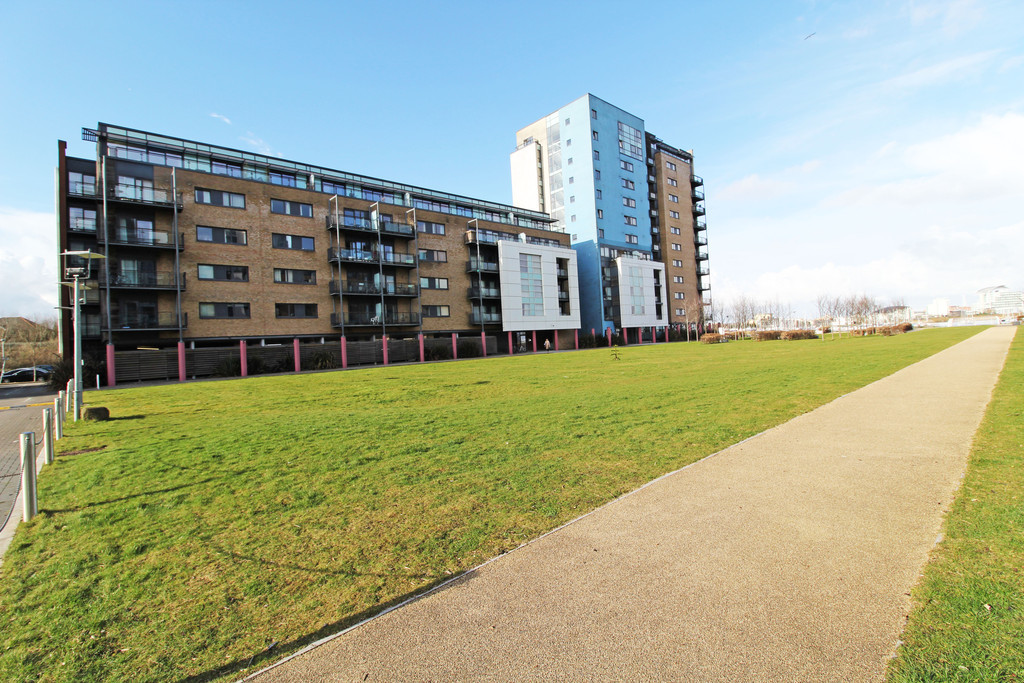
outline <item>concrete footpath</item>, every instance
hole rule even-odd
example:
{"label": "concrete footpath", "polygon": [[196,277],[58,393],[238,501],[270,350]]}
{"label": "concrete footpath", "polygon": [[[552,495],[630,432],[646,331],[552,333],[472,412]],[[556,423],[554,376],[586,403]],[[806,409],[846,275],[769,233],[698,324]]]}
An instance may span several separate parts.
{"label": "concrete footpath", "polygon": [[[37,436],[37,455],[41,449],[42,429],[42,408],[53,405],[55,394],[44,384],[38,383],[0,384],[0,528],[0,558],[6,549],[21,514],[20,508],[12,513],[20,490],[21,482],[20,433],[33,431]],[[5,526],[5,519],[14,523]]]}
{"label": "concrete footpath", "polygon": [[991,328],[953,347],[813,411],[650,484],[530,544],[492,561],[425,597],[362,624],[253,676],[258,683],[285,681],[615,680],[742,681],[881,681],[911,607],[909,595],[940,532],[942,520],[962,479],[969,451],[1016,328]]}

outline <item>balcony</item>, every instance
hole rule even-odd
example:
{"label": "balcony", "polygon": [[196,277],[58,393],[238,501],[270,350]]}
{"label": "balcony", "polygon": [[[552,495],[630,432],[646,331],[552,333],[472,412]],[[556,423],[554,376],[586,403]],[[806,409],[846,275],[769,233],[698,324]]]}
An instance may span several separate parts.
{"label": "balcony", "polygon": [[167,190],[130,184],[117,184],[108,188],[108,198],[120,202],[159,207],[177,207],[180,211],[183,207],[180,193],[176,200],[171,191]]}
{"label": "balcony", "polygon": [[691,185],[694,187],[702,186],[704,183],[703,179],[699,176],[695,175],[691,175]]}
{"label": "balcony", "polygon": [[697,290],[700,292],[710,291],[710,285],[702,279],[698,279]]}
{"label": "balcony", "polygon": [[333,215],[329,215],[326,219],[326,226],[329,231],[338,228],[345,230],[367,232],[376,232],[373,227],[371,221],[367,219],[341,215],[337,216]]}
{"label": "balcony", "polygon": [[374,252],[368,250],[350,249],[341,249],[332,247],[328,249],[328,260],[335,262],[375,263],[377,262]]}
{"label": "balcony", "polygon": [[705,246],[709,243],[706,236],[699,236],[695,234],[694,241],[695,246],[699,247],[701,246]]}
{"label": "balcony", "polygon": [[89,182],[73,181],[68,183],[68,196],[95,199],[97,194],[95,182]]}
{"label": "balcony", "polygon": [[380,254],[381,258],[381,262],[385,265],[390,265],[408,267],[416,267],[416,255],[412,254],[396,252],[384,252]]}
{"label": "balcony", "polygon": [[568,278],[569,274],[567,269],[561,268],[556,269],[556,274],[557,278]]}
{"label": "balcony", "polygon": [[697,261],[704,261],[708,260],[709,256],[707,251],[698,249],[696,252],[695,257]]}
{"label": "balcony", "polygon": [[567,291],[559,290],[558,293],[558,300],[561,301],[568,301],[569,299],[569,292]]}
{"label": "balcony", "polygon": [[698,276],[705,276],[709,275],[709,269],[708,265],[703,265],[698,267],[696,272]]}
{"label": "balcony", "polygon": [[331,313],[331,327],[341,327],[343,319],[345,326],[357,326],[378,327],[384,324],[399,326],[419,325],[420,317],[418,313],[406,312],[386,312],[383,322],[380,316],[357,312],[355,313],[344,313],[343,317],[336,313]]}
{"label": "balcony", "polygon": [[707,230],[706,220],[697,219],[694,223],[694,231],[703,231]]}
{"label": "balcony", "polygon": [[69,222],[68,227],[69,231],[75,232],[96,233],[97,229],[97,218],[72,217]]}
{"label": "balcony", "polygon": [[126,272],[110,276],[109,281],[105,273],[101,271],[99,275],[99,282],[101,287],[108,286],[113,289],[119,288],[134,289],[177,289],[179,281],[183,291],[185,288],[185,272],[180,273],[180,278],[176,278],[174,271],[136,272]]}
{"label": "balcony", "polygon": [[[140,313],[132,314],[124,313],[112,316],[112,327],[109,331],[137,331],[178,330],[178,317],[176,313]],[[181,313],[181,328],[187,328],[187,313]]]}
{"label": "balcony", "polygon": [[496,298],[500,299],[501,296],[499,288],[493,288],[485,287],[481,290],[479,287],[470,287],[467,291],[467,297],[471,299],[490,298]]}
{"label": "balcony", "polygon": [[464,239],[464,243],[468,245],[478,243],[488,245],[496,245],[502,239],[510,239],[490,231],[471,230],[467,230]]}
{"label": "balcony", "polygon": [[380,221],[380,228],[381,232],[410,238],[415,236],[415,228],[411,225],[399,222],[391,221]]}
{"label": "balcony", "polygon": [[[110,244],[169,249],[175,248],[173,232],[138,228],[134,227],[112,227],[108,233],[108,240]],[[184,249],[184,233],[179,233],[178,247],[179,251]]]}
{"label": "balcony", "polygon": [[696,201],[701,201],[705,199],[704,191],[694,188],[691,192],[691,198]]}
{"label": "balcony", "polygon": [[479,311],[474,311],[469,314],[470,324],[474,325],[487,324],[497,324],[501,323],[501,313],[492,313],[486,312],[481,315]]}
{"label": "balcony", "polygon": [[492,262],[471,258],[467,265],[466,272],[492,272],[497,273],[499,269],[499,264],[496,262]]}
{"label": "balcony", "polygon": [[341,281],[331,280],[329,284],[329,294],[363,295],[384,296],[418,296],[418,286],[414,284],[402,283],[385,283],[382,287],[381,283],[346,280]]}
{"label": "balcony", "polygon": [[705,209],[703,204],[698,202],[699,203],[694,203],[693,208],[693,216],[702,216],[706,214]]}

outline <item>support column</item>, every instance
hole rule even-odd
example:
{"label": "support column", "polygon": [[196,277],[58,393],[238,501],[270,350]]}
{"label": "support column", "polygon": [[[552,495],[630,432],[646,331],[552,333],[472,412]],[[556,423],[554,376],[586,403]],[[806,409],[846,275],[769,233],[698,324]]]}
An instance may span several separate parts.
{"label": "support column", "polygon": [[665,343],[669,343],[669,328],[667,325],[664,329],[664,339]]}
{"label": "support column", "polygon": [[508,351],[509,355],[513,355],[513,345],[512,332],[508,331],[507,335],[508,341]]}
{"label": "support column", "polygon": [[240,356],[241,376],[245,378],[248,374],[247,369],[247,342],[244,340],[240,340]]}
{"label": "support column", "polygon": [[389,341],[387,336],[385,335],[382,340],[383,363],[385,366],[389,364]]}
{"label": "support column", "polygon": [[457,333],[452,333],[452,351],[453,359],[458,359],[457,344]]}
{"label": "support column", "polygon": [[294,368],[295,372],[301,372],[301,361],[300,342],[298,338],[294,338],[293,341]]}
{"label": "support column", "polygon": [[554,347],[557,352],[559,349],[558,332],[557,328],[555,331],[554,329]]}
{"label": "support column", "polygon": [[482,357],[487,357],[486,340],[485,332],[481,331],[481,337]]}
{"label": "support column", "polygon": [[115,353],[113,344],[108,343],[106,346],[106,357],[107,383],[108,387],[114,387],[116,383]]}
{"label": "support column", "polygon": [[651,328],[651,340],[652,344],[657,342],[656,341],[656,329],[653,325]]}
{"label": "support column", "polygon": [[579,330],[577,329],[575,330],[574,331],[574,336],[575,350],[579,350]]}
{"label": "support column", "polygon": [[421,363],[425,361],[425,354],[424,337],[421,332],[418,336],[419,359]]}
{"label": "support column", "polygon": [[344,335],[340,337],[341,361],[342,365],[342,369],[347,369],[348,365],[347,352],[347,341]]}
{"label": "support column", "polygon": [[182,340],[177,343],[178,368],[179,382],[185,382],[187,376],[185,344]]}
{"label": "support column", "polygon": [[606,328],[606,334],[608,346],[611,347],[612,345],[612,332],[610,327]]}
{"label": "support column", "polygon": [[532,333],[532,348],[534,353],[538,352],[537,351],[537,334],[535,330]]}

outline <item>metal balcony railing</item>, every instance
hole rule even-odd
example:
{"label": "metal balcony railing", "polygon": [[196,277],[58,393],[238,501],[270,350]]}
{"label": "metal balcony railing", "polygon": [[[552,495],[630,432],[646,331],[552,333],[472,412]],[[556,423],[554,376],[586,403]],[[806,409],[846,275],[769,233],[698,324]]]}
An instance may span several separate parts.
{"label": "metal balcony railing", "polygon": [[500,298],[500,288],[492,288],[484,287],[482,290],[478,287],[470,287],[467,291],[467,297],[471,299],[488,298]]}
{"label": "metal balcony railing", "polygon": [[694,231],[703,231],[707,229],[706,221],[698,218],[694,223]]}
{"label": "metal balcony railing", "polygon": [[486,272],[498,272],[499,268],[499,264],[496,262],[490,262],[471,258],[467,265],[467,272],[475,272],[479,271]]}
{"label": "metal balcony railing", "polygon": [[706,199],[705,198],[704,192],[695,188],[691,192],[691,198],[698,201]]}
{"label": "metal balcony railing", "polygon": [[695,187],[703,185],[704,183],[703,179],[699,176],[695,175],[691,175],[691,185]]}
{"label": "metal balcony railing", "polygon": [[394,265],[415,267],[416,263],[416,255],[412,254],[396,252],[384,252],[380,254],[382,262],[386,265]]}
{"label": "metal balcony railing", "polygon": [[368,313],[344,313],[342,317],[335,313],[331,313],[331,323],[333,327],[340,327],[342,319],[345,325],[354,326],[380,326],[384,324],[391,325],[419,325],[420,317],[418,313],[406,312],[387,312],[382,321],[381,316]]}
{"label": "metal balcony railing", "polygon": [[[122,313],[111,316],[112,331],[178,329],[178,317],[176,313],[170,312],[159,312],[155,313],[138,313],[134,314]],[[182,328],[187,327],[187,313],[181,313]]]}
{"label": "metal balcony railing", "polygon": [[418,292],[418,285],[405,283],[385,283],[382,287],[381,283],[346,280],[341,281],[331,280],[329,284],[329,293],[334,294],[367,295],[375,295],[416,296]]}
{"label": "metal balcony railing", "polygon": [[415,228],[409,224],[393,221],[380,221],[380,230],[385,233],[409,237],[415,236]]}
{"label": "metal balcony railing", "polygon": [[695,246],[706,246],[708,243],[707,237],[699,236],[695,235],[694,242]]}
{"label": "metal balcony railing", "polygon": [[68,183],[68,194],[70,195],[93,198],[96,196],[96,186],[95,182],[89,182],[73,181]]}
{"label": "metal balcony railing", "polygon": [[704,260],[708,260],[709,256],[707,251],[697,249],[695,256],[698,261]]}
{"label": "metal balcony railing", "polygon": [[183,290],[185,289],[185,272],[179,273],[176,279],[174,271],[136,272],[124,272],[117,274],[111,274],[108,280],[105,272],[101,271],[99,275],[100,286],[108,286],[112,288],[140,288],[173,289],[177,288],[179,281]]}
{"label": "metal balcony railing", "polygon": [[365,231],[375,232],[370,220],[366,219],[347,216],[339,216],[329,215],[327,218],[327,229],[334,229],[338,227],[342,229]]}
{"label": "metal balcony railing", "polygon": [[700,266],[697,270],[697,274],[700,276],[705,276],[709,275],[709,267],[706,265],[702,266]]}
{"label": "metal balcony railing", "polygon": [[705,206],[701,203],[698,202],[693,205],[693,212],[694,216],[701,216],[705,215]]}
{"label": "metal balcony railing", "polygon": [[470,312],[470,324],[478,325],[482,323],[485,324],[496,324],[501,322],[501,313],[483,313],[482,315],[477,311]]}
{"label": "metal balcony railing", "polygon": [[116,184],[108,188],[108,196],[112,199],[133,203],[157,206],[175,206],[181,204],[180,194],[176,201],[171,191],[158,188],[147,187],[131,184]]}
{"label": "metal balcony railing", "polygon": [[69,222],[69,231],[96,233],[97,228],[97,218],[72,217]]}
{"label": "metal balcony railing", "polygon": [[[108,242],[115,244],[164,248],[174,248],[174,237],[172,232],[137,228],[138,227],[112,227],[108,233]],[[178,246],[179,250],[184,249],[184,235],[182,231],[179,235]]]}

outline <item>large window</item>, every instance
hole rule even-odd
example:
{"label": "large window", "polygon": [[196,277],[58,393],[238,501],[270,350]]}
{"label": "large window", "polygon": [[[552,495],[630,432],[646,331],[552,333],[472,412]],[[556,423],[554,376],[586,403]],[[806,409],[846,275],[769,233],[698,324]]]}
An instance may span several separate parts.
{"label": "large window", "polygon": [[242,178],[242,167],[238,165],[214,160],[211,164],[212,172],[216,174],[225,175],[231,177],[238,178]]}
{"label": "large window", "polygon": [[676,179],[671,177],[667,177],[666,179],[668,184],[673,187],[678,186],[678,183]]}
{"label": "large window", "polygon": [[81,172],[68,172],[68,189],[71,194],[94,195],[96,190],[96,179],[94,175],[79,173]]}
{"label": "large window", "polygon": [[243,194],[214,190],[195,188],[195,203],[234,208],[245,209],[245,195]]}
{"label": "large window", "polygon": [[632,315],[645,315],[643,279],[641,268],[637,266],[630,266],[628,269],[627,278],[628,292],[631,311]]}
{"label": "large window", "polygon": [[677,167],[675,163],[668,161],[666,161],[666,165],[668,169],[673,171],[677,170]]}
{"label": "large window", "polygon": [[274,283],[312,285],[316,284],[316,270],[274,268]]}
{"label": "large window", "polygon": [[450,307],[446,305],[423,305],[421,308],[423,317],[450,317]]}
{"label": "large window", "polygon": [[85,232],[95,232],[97,228],[97,223],[96,219],[97,215],[96,210],[79,207],[69,207],[69,216],[70,220],[69,229],[74,231]]}
{"label": "large window", "polygon": [[317,304],[313,303],[275,303],[275,316],[278,318],[318,318]]}
{"label": "large window", "polygon": [[419,251],[419,259],[423,262],[447,262],[447,252],[443,250],[421,249]]}
{"label": "large window", "polygon": [[310,251],[315,251],[314,238],[306,236],[274,233],[272,235],[272,247],[278,249],[284,249]]}
{"label": "large window", "polygon": [[632,162],[629,162],[624,160],[620,160],[620,168],[629,172],[631,172],[634,170],[634,166]]}
{"label": "large window", "polygon": [[637,225],[637,217],[625,215],[624,218],[624,222],[626,225],[635,226]]}
{"label": "large window", "polygon": [[636,208],[636,200],[628,197],[623,197],[623,205],[630,208]]}
{"label": "large window", "polygon": [[635,185],[634,181],[624,178],[620,179],[622,187],[629,190],[635,190]]}
{"label": "large window", "polygon": [[271,171],[269,174],[269,181],[273,184],[289,187],[296,187],[296,178],[294,174]]}
{"label": "large window", "polygon": [[449,289],[449,283],[448,278],[424,277],[420,277],[420,285],[422,289],[447,290]]}
{"label": "large window", "polygon": [[675,251],[681,251],[681,245],[677,243],[672,243],[671,245],[671,249]]}
{"label": "large window", "polygon": [[427,221],[417,220],[417,230],[421,233],[428,234],[445,235],[445,225],[443,224]]}
{"label": "large window", "polygon": [[310,204],[278,199],[271,199],[271,211],[272,213],[303,217],[312,217],[312,205]]}
{"label": "large window", "polygon": [[520,272],[522,292],[522,311],[524,316],[543,316],[544,310],[541,264],[541,256],[531,254],[520,254]]}
{"label": "large window", "polygon": [[638,160],[643,160],[643,149],[640,131],[633,127],[620,121],[618,124],[618,132],[620,153],[624,154]]}
{"label": "large window", "polygon": [[203,302],[199,304],[200,318],[250,318],[250,303],[222,302]]}
{"label": "large window", "polygon": [[203,280],[231,281],[244,282],[248,281],[248,266],[208,264],[197,264],[198,279]]}
{"label": "large window", "polygon": [[222,244],[247,245],[247,233],[245,230],[203,226],[196,226],[196,239],[200,242],[206,242]]}

